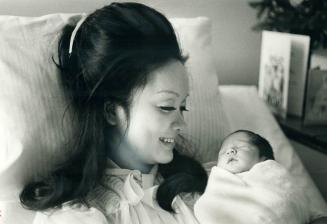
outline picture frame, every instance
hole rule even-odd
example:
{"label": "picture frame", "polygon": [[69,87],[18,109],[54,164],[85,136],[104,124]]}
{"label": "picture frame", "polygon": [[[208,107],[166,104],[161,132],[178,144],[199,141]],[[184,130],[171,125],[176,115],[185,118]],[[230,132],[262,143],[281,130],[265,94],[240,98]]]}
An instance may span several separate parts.
{"label": "picture frame", "polygon": [[266,31],[262,31],[262,39],[260,65],[259,84],[258,86],[259,96],[264,99],[267,104],[273,113],[278,116],[282,117],[286,117],[287,110],[288,92],[286,88],[289,82],[290,61],[291,51],[291,42],[289,38],[276,32]]}
{"label": "picture frame", "polygon": [[327,70],[313,69],[309,71],[306,96],[305,107],[304,119],[303,121],[304,125],[327,125]]}
{"label": "picture frame", "polygon": [[310,44],[310,36],[270,31],[263,31],[262,36],[261,55],[259,81],[259,96],[264,99],[274,114],[280,117],[284,118],[288,115],[303,117],[304,109],[305,93],[307,74]]}

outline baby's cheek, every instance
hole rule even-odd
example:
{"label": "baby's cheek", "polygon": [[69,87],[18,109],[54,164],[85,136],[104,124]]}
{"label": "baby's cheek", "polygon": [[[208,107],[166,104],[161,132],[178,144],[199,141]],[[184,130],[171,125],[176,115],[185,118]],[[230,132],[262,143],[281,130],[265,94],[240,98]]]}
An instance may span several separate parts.
{"label": "baby's cheek", "polygon": [[224,160],[224,156],[222,155],[218,155],[218,160],[217,158],[218,163],[222,162]]}
{"label": "baby's cheek", "polygon": [[217,166],[220,167],[222,166],[223,162],[222,163],[222,158],[218,158]]}

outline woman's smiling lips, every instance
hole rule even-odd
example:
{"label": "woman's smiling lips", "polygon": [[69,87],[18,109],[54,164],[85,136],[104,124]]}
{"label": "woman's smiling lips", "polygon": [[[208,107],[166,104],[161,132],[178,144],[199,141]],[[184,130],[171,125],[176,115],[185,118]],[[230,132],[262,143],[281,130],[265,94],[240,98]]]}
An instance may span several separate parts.
{"label": "woman's smiling lips", "polygon": [[160,142],[166,146],[173,147],[175,144],[175,138],[165,137],[159,137]]}

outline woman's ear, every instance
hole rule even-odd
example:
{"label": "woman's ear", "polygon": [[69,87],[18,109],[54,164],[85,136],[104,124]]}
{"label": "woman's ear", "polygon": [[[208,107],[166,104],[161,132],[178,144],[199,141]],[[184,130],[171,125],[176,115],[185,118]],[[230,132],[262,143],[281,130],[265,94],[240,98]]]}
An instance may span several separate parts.
{"label": "woman's ear", "polygon": [[113,126],[117,124],[117,118],[115,104],[109,101],[107,101],[106,103],[105,101],[104,108],[104,116],[106,120],[109,123],[107,124],[113,125]]}

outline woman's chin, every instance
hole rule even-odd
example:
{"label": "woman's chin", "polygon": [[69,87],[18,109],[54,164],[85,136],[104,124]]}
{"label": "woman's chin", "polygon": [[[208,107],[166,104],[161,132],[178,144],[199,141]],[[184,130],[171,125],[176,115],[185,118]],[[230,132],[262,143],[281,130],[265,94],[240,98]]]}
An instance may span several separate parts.
{"label": "woman's chin", "polygon": [[172,161],[173,159],[173,151],[169,151],[171,152],[166,152],[159,155],[158,153],[158,163],[162,164],[166,164]]}

